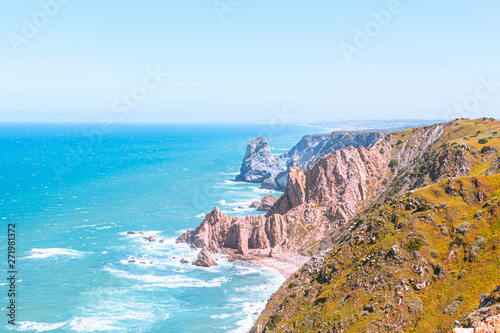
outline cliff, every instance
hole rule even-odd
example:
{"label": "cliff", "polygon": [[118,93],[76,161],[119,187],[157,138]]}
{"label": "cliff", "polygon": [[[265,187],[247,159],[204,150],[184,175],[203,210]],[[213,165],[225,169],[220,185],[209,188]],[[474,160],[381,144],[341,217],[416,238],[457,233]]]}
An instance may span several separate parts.
{"label": "cliff", "polygon": [[387,168],[392,147],[389,141],[381,140],[371,149],[350,147],[336,151],[324,157],[306,172],[293,168],[288,176],[289,180],[285,192],[271,208],[265,216],[255,216],[249,215],[244,218],[226,216],[217,207],[206,215],[206,219],[193,231],[188,231],[178,239],[178,242],[185,242],[193,244],[200,249],[206,247],[212,251],[220,251],[224,253],[231,253],[240,257],[249,259],[256,256],[282,252],[301,253],[339,226],[345,223],[373,198]]}
{"label": "cliff", "polygon": [[500,202],[496,199],[500,192],[500,175],[452,179],[396,198],[389,203],[362,213],[324,239],[317,245],[315,257],[282,285],[272,297],[251,332],[448,332],[457,320],[476,308],[480,295],[486,290],[493,290],[500,280]]}
{"label": "cliff", "polygon": [[387,331],[448,332],[457,320],[473,312],[482,292],[494,289],[500,276],[500,179],[500,122],[489,118],[475,120],[463,119],[441,124],[386,134],[368,147],[350,146],[329,152],[303,170],[290,166],[285,191],[264,216],[231,217],[224,214],[216,207],[196,229],[186,232],[177,241],[190,243],[197,247],[222,252],[241,259],[252,259],[257,257],[301,254],[313,257],[274,294],[251,332],[383,332]]}
{"label": "cliff", "polygon": [[[306,250],[313,258],[292,277],[274,294],[251,332],[363,332],[407,331],[420,332],[449,332],[456,320],[475,309],[481,293],[496,287],[500,274],[500,210],[498,198],[500,194],[499,156],[500,136],[500,122],[485,118],[477,120],[458,120],[443,124],[408,130],[388,135],[379,143],[388,142],[389,146],[375,146],[368,150],[372,155],[367,159],[381,174],[373,189],[355,191],[350,187],[341,192],[342,177],[337,174],[339,170],[349,170],[349,160],[335,158],[335,163],[323,167],[324,172],[317,173],[322,163],[333,157],[345,154],[348,149],[334,152],[327,155],[301,177],[290,178],[285,192],[269,213],[281,214],[301,200],[314,205],[315,209],[324,213],[327,206],[334,206],[338,199],[348,201],[345,218],[353,217],[352,206],[356,216],[343,224],[339,223],[332,233]],[[374,178],[365,176],[366,172],[348,173],[350,181]],[[331,222],[343,215],[324,214]],[[352,205],[363,192],[362,200]]]}

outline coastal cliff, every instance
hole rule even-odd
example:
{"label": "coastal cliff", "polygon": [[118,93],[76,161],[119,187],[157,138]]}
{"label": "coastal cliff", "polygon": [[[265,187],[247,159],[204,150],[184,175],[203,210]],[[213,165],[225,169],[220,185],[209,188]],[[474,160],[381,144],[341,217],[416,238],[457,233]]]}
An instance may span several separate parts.
{"label": "coastal cliff", "polygon": [[264,216],[233,217],[224,214],[216,207],[195,230],[189,230],[177,240],[193,246],[227,254],[233,258],[250,260],[255,258],[306,256],[311,259],[288,279],[272,297],[251,332],[337,332],[384,331],[449,332],[457,320],[476,309],[481,293],[493,290],[500,280],[500,205],[500,134],[500,122],[490,118],[474,120],[461,120],[382,135],[375,133],[366,137],[378,139],[365,146],[347,146],[327,153],[303,170],[289,166],[285,191]]}
{"label": "coastal cliff", "polygon": [[[500,122],[485,117],[478,120],[458,120],[443,124],[403,131],[386,136],[392,147],[382,185],[374,194],[376,203],[365,209],[359,209],[356,215],[306,251],[313,258],[283,284],[270,301],[250,332],[360,332],[364,331],[381,332],[395,331],[432,332],[449,332],[457,320],[473,312],[482,293],[493,290],[500,280],[500,205],[500,171],[498,167],[500,139]],[[487,314],[494,315],[494,309]]]}

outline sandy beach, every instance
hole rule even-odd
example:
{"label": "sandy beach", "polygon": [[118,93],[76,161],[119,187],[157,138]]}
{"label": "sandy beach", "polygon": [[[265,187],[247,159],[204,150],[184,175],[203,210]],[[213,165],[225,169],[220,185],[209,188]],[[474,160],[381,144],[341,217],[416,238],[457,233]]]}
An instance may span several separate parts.
{"label": "sandy beach", "polygon": [[302,265],[310,259],[309,257],[301,256],[289,256],[285,257],[275,258],[268,257],[270,258],[266,258],[251,260],[255,263],[259,264],[275,269],[286,279],[293,275]]}

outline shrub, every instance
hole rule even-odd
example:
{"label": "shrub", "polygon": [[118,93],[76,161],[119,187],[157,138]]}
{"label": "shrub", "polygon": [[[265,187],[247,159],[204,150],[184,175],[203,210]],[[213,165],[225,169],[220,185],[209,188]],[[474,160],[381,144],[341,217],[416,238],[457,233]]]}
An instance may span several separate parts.
{"label": "shrub", "polygon": [[270,318],[266,326],[269,330],[274,330],[281,319],[281,317],[282,317],[280,313],[274,313]]}
{"label": "shrub", "polygon": [[469,232],[471,225],[469,222],[464,222],[458,226],[457,229],[457,233],[464,235]]}
{"label": "shrub", "polygon": [[291,282],[288,286],[289,290],[290,289],[295,287],[295,282]]}
{"label": "shrub", "polygon": [[433,250],[431,252],[431,256],[435,259],[439,258],[439,253],[437,251]]}
{"label": "shrub", "polygon": [[400,139],[399,141],[398,139],[397,145],[401,145],[404,141]]}
{"label": "shrub", "polygon": [[484,146],[481,150],[481,154],[485,154],[495,149],[490,146]]}
{"label": "shrub", "polygon": [[483,138],[484,139],[480,139],[478,142],[478,143],[483,145],[488,143],[488,140]]}
{"label": "shrub", "polygon": [[382,147],[379,151],[380,154],[383,155],[385,154],[385,152]]}
{"label": "shrub", "polygon": [[412,252],[416,251],[419,251],[421,247],[425,244],[425,242],[422,238],[418,237],[416,237],[412,239],[406,244],[406,248],[410,251]]}

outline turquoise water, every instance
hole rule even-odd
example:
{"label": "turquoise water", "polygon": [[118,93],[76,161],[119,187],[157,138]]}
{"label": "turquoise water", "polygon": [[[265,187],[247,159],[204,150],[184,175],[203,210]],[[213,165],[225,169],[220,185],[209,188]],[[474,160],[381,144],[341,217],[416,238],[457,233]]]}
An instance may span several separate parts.
{"label": "turquoise water", "polygon": [[[0,247],[6,254],[7,223],[16,223],[17,290],[16,297],[17,311],[16,326],[6,325],[7,283],[1,283],[3,320],[0,331],[60,332],[247,332],[271,294],[284,280],[275,270],[242,262],[231,263],[216,254],[219,265],[211,268],[201,268],[178,262],[182,258],[193,261],[198,253],[184,244],[175,244],[175,239],[186,229],[196,227],[203,219],[203,215],[217,205],[229,214],[237,215],[256,214],[252,209],[241,209],[271,191],[259,189],[258,185],[232,182],[238,172],[247,143],[256,136],[266,135],[276,155],[290,148],[305,134],[314,133],[315,128],[302,126],[240,125],[121,125],[101,136],[97,134],[98,125],[66,125],[0,124],[0,220],[2,224]],[[141,238],[150,235],[166,241],[150,243]],[[127,231],[143,231],[144,235],[127,235]],[[7,270],[6,259],[2,266]]]}

